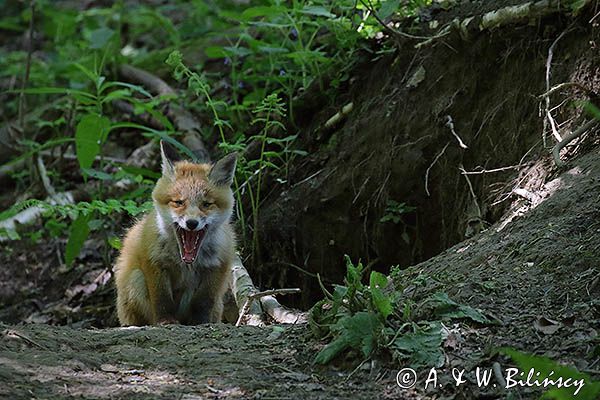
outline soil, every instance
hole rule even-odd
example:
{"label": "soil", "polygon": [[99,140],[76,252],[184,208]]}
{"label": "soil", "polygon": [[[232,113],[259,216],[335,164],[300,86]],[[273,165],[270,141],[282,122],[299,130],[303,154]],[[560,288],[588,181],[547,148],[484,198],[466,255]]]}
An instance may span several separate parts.
{"label": "soil", "polygon": [[264,329],[247,326],[237,328],[229,325],[198,326],[194,327],[173,326],[93,330],[77,329],[34,324],[5,330],[0,346],[0,397],[15,399],[47,399],[80,398],[111,399],[117,398],[138,399],[217,399],[231,398],[252,399],[294,399],[300,396],[317,399],[350,398],[370,398],[376,393],[385,393],[384,385],[359,375],[347,380],[348,372],[334,372],[317,375],[308,358],[312,344],[303,342],[304,327],[275,327]]}

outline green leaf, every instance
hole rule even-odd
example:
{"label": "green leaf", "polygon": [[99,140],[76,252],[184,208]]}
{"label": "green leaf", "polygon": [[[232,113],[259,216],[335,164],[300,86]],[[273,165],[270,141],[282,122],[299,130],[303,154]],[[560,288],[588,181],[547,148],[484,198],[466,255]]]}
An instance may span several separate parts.
{"label": "green leaf", "polygon": [[111,92],[107,95],[101,100],[101,103],[105,103],[117,100],[126,99],[130,98],[132,94],[130,90],[126,89],[118,89],[120,90],[115,90]]}
{"label": "green leaf", "polygon": [[89,35],[90,48],[95,49],[101,49],[105,47],[107,43],[108,43],[115,33],[115,31],[106,27],[101,27],[101,28],[91,31]]}
{"label": "green leaf", "polygon": [[90,219],[90,215],[85,215],[81,212],[75,221],[71,225],[70,232],[65,251],[65,263],[70,266],[79,254],[82,247],[89,234],[90,230],[88,223]]}
{"label": "green leaf", "polygon": [[122,248],[122,242],[119,237],[113,236],[109,238],[108,239],[108,244],[113,248],[119,250]]}
{"label": "green leaf", "polygon": [[400,4],[400,0],[386,0],[382,5],[378,13],[379,18],[384,19],[388,18],[390,16],[396,11],[398,10]]}
{"label": "green leaf", "polygon": [[82,168],[82,172],[86,175],[100,180],[113,180],[113,176],[110,174],[97,170],[89,168]]}
{"label": "green leaf", "polygon": [[315,360],[317,363],[324,364],[329,362],[338,354],[348,348],[362,351],[363,356],[368,357],[372,352],[375,347],[376,339],[378,333],[381,329],[382,325],[376,315],[366,312],[359,312],[351,316],[347,316],[340,319],[336,325],[336,328],[341,334],[331,343],[318,353]]}
{"label": "green leaf", "polygon": [[121,165],[122,170],[130,174],[135,175],[139,175],[147,177],[154,179],[157,179],[161,177],[161,174],[159,173],[146,168],[138,167],[130,165],[121,164],[120,167]]}
{"label": "green leaf", "polygon": [[258,6],[252,7],[245,9],[242,14],[242,19],[249,20],[256,17],[270,17],[270,18],[278,16],[285,12],[287,10],[285,7],[275,6]]}
{"label": "green leaf", "polygon": [[[56,94],[73,95],[77,95],[88,98],[92,100],[95,99],[95,96],[87,92],[71,89],[66,88],[48,87],[43,87],[39,88],[32,88],[21,91],[26,94]],[[16,90],[12,92],[17,92]]]}
{"label": "green leaf", "polygon": [[100,147],[106,138],[110,129],[110,122],[108,118],[95,114],[87,114],[81,119],[76,128],[75,136],[77,157],[81,168],[86,169],[91,167],[95,158],[100,153]]}
{"label": "green leaf", "polygon": [[591,115],[595,118],[599,120],[600,120],[600,109],[592,103],[588,101],[583,104],[584,109]]}
{"label": "green leaf", "polygon": [[442,292],[437,292],[430,299],[437,304],[435,312],[439,317],[446,318],[467,318],[482,324],[489,324],[490,320],[481,313],[470,306],[459,304],[449,298],[447,294]]}
{"label": "green leaf", "polygon": [[386,276],[376,271],[372,271],[370,277],[370,287],[372,298],[373,304],[385,319],[393,312],[392,304],[390,299],[382,290],[388,285],[388,281]]}
{"label": "green leaf", "polygon": [[305,5],[301,11],[300,9],[300,13],[308,15],[319,16],[321,16],[329,18],[334,18],[337,16],[336,15],[328,11],[328,10],[321,6],[313,6]]}
{"label": "green leaf", "polygon": [[243,47],[226,46],[226,47],[212,46],[208,47],[204,50],[206,55],[211,58],[222,58],[234,56],[243,57],[254,53],[250,49]]}
{"label": "green leaf", "polygon": [[418,366],[432,366],[441,367],[444,362],[444,355],[441,349],[442,340],[441,327],[437,322],[424,329],[420,328],[414,332],[398,337],[392,344],[392,348],[400,353],[401,356],[410,360],[411,364]]}

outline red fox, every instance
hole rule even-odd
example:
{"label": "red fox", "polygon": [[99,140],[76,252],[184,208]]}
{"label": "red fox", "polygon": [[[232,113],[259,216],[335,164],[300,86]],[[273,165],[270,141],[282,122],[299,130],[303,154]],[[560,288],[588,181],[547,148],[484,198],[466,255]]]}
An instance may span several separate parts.
{"label": "red fox", "polygon": [[226,156],[213,165],[194,163],[180,160],[177,151],[167,143],[161,140],[162,175],[153,191],[154,209],[128,231],[115,266],[115,277],[117,292],[117,312],[121,326],[171,323],[194,324],[222,321],[223,297],[228,286],[232,261],[235,254],[235,235],[230,223],[234,200],[231,188],[236,165],[236,154]]}

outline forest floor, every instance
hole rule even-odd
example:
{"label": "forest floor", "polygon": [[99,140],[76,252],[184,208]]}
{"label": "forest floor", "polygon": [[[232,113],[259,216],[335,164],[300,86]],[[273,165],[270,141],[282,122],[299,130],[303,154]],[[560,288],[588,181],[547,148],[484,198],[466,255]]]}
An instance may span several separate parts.
{"label": "forest floor", "polygon": [[[68,398],[82,396],[89,398],[259,398],[263,399],[326,398],[488,398],[503,397],[503,388],[477,388],[472,373],[467,373],[469,381],[456,391],[451,386],[450,372],[439,378],[446,388],[424,391],[420,380],[417,391],[400,390],[395,381],[398,366],[366,364],[354,371],[350,368],[317,367],[312,363],[314,355],[323,346],[309,338],[307,326],[236,327],[224,324],[192,327],[178,326],[90,329],[40,324],[4,326],[0,346],[0,378],[3,383],[0,393],[16,398]],[[457,324],[449,327],[451,333],[444,343],[447,368],[460,367],[469,371],[479,365],[488,367],[498,357],[493,349],[505,345],[552,357],[596,376],[600,357],[595,350],[599,343],[596,329],[599,323],[600,261],[600,156],[596,149],[574,162],[567,171],[546,183],[538,193],[539,203],[523,203],[518,216],[511,222],[506,219],[473,238],[459,244],[428,261],[409,268],[398,279],[410,280],[426,274],[425,285],[414,290],[420,293],[444,288],[456,300],[472,306],[497,319],[498,325],[479,327]],[[534,397],[527,389],[518,388],[521,398]]]}

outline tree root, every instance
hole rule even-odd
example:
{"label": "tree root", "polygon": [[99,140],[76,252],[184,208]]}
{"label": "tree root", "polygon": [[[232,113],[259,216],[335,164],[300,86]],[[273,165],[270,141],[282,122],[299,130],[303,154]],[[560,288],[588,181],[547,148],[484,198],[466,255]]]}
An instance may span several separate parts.
{"label": "tree root", "polygon": [[584,124],[574,131],[568,135],[564,137],[561,141],[554,146],[552,152],[554,160],[557,166],[560,167],[564,166],[566,164],[560,158],[560,152],[564,147],[577,138],[600,123],[597,119],[592,119]]}

